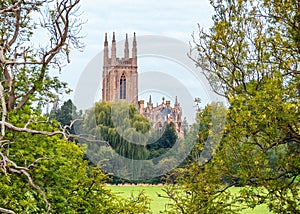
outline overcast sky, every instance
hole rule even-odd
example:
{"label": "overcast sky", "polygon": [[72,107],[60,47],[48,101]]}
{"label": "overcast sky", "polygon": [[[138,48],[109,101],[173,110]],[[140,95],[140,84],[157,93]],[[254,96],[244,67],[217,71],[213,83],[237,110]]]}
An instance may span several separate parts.
{"label": "overcast sky", "polygon": [[[69,96],[61,97],[61,99],[72,98],[76,92],[77,84],[88,64],[94,58],[103,50],[103,45],[105,32],[107,32],[110,40],[112,36],[112,32],[115,32],[117,41],[123,40],[127,32],[131,38],[136,31],[137,36],[153,35],[170,37],[179,40],[188,44],[192,39],[191,34],[198,31],[198,23],[202,27],[207,29],[211,26],[212,8],[209,3],[209,0],[151,0],[98,0],[81,0],[82,19],[87,23],[83,26],[82,33],[85,37],[83,40],[86,46],[83,52],[75,52],[71,53],[71,62],[67,67],[63,68],[61,75],[61,79],[69,83],[69,87],[75,91]],[[141,68],[150,61],[140,60],[138,66]],[[99,74],[97,78],[101,78],[102,69],[99,65]],[[169,70],[176,70],[177,64],[174,68],[170,67]],[[162,62],[162,66],[169,62]]]}
{"label": "overcast sky", "polygon": [[107,0],[81,0],[82,19],[87,21],[82,30],[82,34],[86,36],[83,40],[86,45],[84,52],[73,52],[71,59],[71,64],[64,68],[62,74],[62,78],[67,81],[72,89],[75,89],[80,74],[84,69],[90,60],[102,51],[105,32],[108,32],[111,39],[112,32],[116,32],[116,36],[117,40],[123,40],[127,32],[131,37],[134,31],[138,36],[149,35],[159,35],[172,37],[188,43],[192,39],[191,35],[194,31],[197,32],[197,23],[206,28],[208,28],[211,24],[212,9],[209,4],[209,0],[187,0],[185,1],[179,0]]}

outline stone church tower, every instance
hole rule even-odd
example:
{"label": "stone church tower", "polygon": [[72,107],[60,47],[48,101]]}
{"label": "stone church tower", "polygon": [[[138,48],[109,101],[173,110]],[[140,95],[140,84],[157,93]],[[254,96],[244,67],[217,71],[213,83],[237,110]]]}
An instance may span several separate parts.
{"label": "stone church tower", "polygon": [[133,104],[138,105],[138,85],[137,62],[137,49],[136,36],[134,32],[132,52],[132,57],[129,57],[128,35],[126,34],[125,46],[124,51],[124,55],[121,59],[116,56],[116,46],[115,33],[113,33],[112,43],[111,50],[111,57],[109,57],[107,34],[105,34],[104,49],[103,70],[102,77],[103,85],[102,92],[102,100],[105,101],[115,101],[113,102],[124,100],[128,102]]}
{"label": "stone church tower", "polygon": [[163,98],[162,104],[154,106],[150,95],[149,101],[145,107],[144,100],[138,101],[138,83],[137,60],[137,47],[136,36],[134,32],[132,51],[132,57],[129,57],[128,35],[126,34],[124,53],[123,58],[117,58],[116,53],[116,46],[115,33],[113,33],[111,52],[111,57],[109,57],[109,50],[108,46],[107,33],[105,34],[103,68],[102,79],[102,101],[110,101],[115,102],[123,100],[136,105],[139,112],[149,119],[154,129],[157,130],[163,129],[164,123],[174,124],[177,133],[179,137],[183,137],[182,118],[182,109],[176,97],[174,107],[170,106],[170,101]]}

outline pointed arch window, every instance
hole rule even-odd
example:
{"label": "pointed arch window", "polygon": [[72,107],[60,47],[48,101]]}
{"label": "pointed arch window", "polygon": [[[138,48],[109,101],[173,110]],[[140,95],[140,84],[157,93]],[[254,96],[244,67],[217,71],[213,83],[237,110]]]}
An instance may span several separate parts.
{"label": "pointed arch window", "polygon": [[126,99],[126,78],[124,74],[125,73],[123,73],[120,79],[120,99]]}

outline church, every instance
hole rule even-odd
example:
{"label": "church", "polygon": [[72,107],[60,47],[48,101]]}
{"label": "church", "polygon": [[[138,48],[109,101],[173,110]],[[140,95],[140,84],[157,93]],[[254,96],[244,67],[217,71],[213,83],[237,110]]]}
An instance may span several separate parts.
{"label": "church", "polygon": [[162,130],[164,123],[174,124],[178,137],[183,137],[182,118],[182,109],[176,96],[173,108],[171,105],[171,101],[164,98],[162,98],[162,103],[154,106],[150,94],[149,100],[145,106],[144,100],[138,100],[138,77],[137,54],[137,42],[135,33],[134,32],[131,55],[130,58],[129,51],[128,35],[126,33],[124,52],[124,57],[116,57],[116,46],[115,33],[113,33],[111,48],[111,53],[109,56],[109,48],[107,34],[105,34],[103,63],[102,84],[102,100],[115,102],[120,101],[126,101],[137,106],[138,111],[146,117],[151,122],[152,126],[155,130]]}

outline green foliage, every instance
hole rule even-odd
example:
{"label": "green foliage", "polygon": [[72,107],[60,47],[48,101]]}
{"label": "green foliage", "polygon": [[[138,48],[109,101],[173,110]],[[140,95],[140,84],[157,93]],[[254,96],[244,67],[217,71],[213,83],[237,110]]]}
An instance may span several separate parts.
{"label": "green foliage", "polygon": [[[141,193],[137,197],[129,199],[123,199],[114,195],[108,190],[104,186],[107,177],[98,167],[89,166],[87,161],[83,161],[83,157],[85,152],[83,148],[58,136],[51,137],[42,135],[34,135],[30,133],[22,133],[8,130],[6,140],[15,142],[5,151],[11,154],[11,160],[21,166],[30,166],[30,174],[35,184],[45,191],[46,195],[51,206],[51,213],[146,213],[148,209],[148,199]],[[1,188],[0,200],[2,206],[13,210],[18,213],[45,213],[47,209],[40,193],[30,185],[26,177],[13,173],[7,177],[1,176],[0,188]],[[46,121],[47,118],[32,114],[27,114],[23,111],[21,116],[20,111],[16,111],[9,114],[10,121],[18,121],[16,125],[21,126],[26,122],[28,118],[33,117],[39,121]],[[32,123],[27,127],[35,130],[54,131],[51,123],[44,122]],[[39,158],[49,158],[46,160],[39,160],[32,166],[29,165]]]}
{"label": "green foliage", "polygon": [[53,109],[52,110],[50,114],[50,119],[54,119],[58,121],[62,127],[66,126],[70,126],[71,127],[67,131],[71,134],[76,134],[76,132],[80,132],[80,128],[82,120],[82,117],[81,112],[77,112],[76,109],[76,107],[70,99],[69,100],[64,102],[62,106],[59,108],[57,107]]}
{"label": "green foliage", "polygon": [[224,179],[219,173],[219,172],[214,166],[213,162],[215,158],[214,155],[218,154],[217,151],[222,147],[222,142],[218,142],[219,138],[215,136],[224,133],[218,129],[219,133],[216,133],[213,127],[214,123],[220,123],[219,119],[224,118],[224,114],[226,111],[226,107],[220,103],[213,103],[202,109],[198,108],[197,119],[197,123],[192,125],[190,131],[185,140],[185,143],[197,141],[191,153],[180,168],[175,169],[167,180],[175,180],[176,185],[167,187],[165,190],[168,196],[173,202],[170,209],[165,213],[235,213],[238,209],[233,210],[230,202],[231,193],[225,190],[231,185],[225,185],[223,181]]}
{"label": "green foliage", "polygon": [[[171,148],[173,147],[177,140],[177,134],[173,123],[170,124],[166,123],[165,122],[164,127],[161,131],[155,131],[149,139],[147,143],[147,148],[149,151],[149,157],[147,158],[151,159],[159,156],[165,153]],[[163,132],[162,134],[160,133]]]}
{"label": "green foliage", "polygon": [[209,104],[203,109],[199,108],[196,117],[196,123],[192,124],[188,133],[185,139],[185,143],[194,145],[194,147],[190,154],[187,158],[184,163],[189,164],[196,161],[199,162],[204,163],[208,162],[212,158],[220,144],[224,133],[222,130],[224,128],[226,117],[226,113],[227,109],[222,102],[214,102]]}
{"label": "green foliage", "polygon": [[[140,177],[151,177],[155,170],[162,170],[179,162],[173,158],[168,158],[158,159],[164,154],[174,145],[177,140],[177,135],[173,124],[166,124],[162,131],[150,130],[150,122],[142,115],[138,113],[134,105],[123,102],[116,103],[104,102],[94,104],[96,105],[86,113],[81,130],[83,135],[88,135],[93,138],[89,140],[81,140],[81,144],[86,144],[88,149],[87,156],[90,161],[94,164],[102,166],[104,170],[123,178],[112,177],[112,183],[136,183],[140,182],[147,183],[156,183],[160,182],[160,177],[156,177],[152,179],[144,180],[135,180],[133,175],[126,174],[131,170],[127,169],[131,167],[136,167],[137,173],[140,173]],[[137,162],[132,163],[135,160],[149,160],[146,164],[147,170],[142,169]],[[119,156],[127,158],[131,164],[125,167],[119,159]],[[129,178],[124,181],[124,177]],[[170,153],[170,156],[175,155]]]}
{"label": "green foliage", "polygon": [[[82,130],[85,134],[89,134],[95,137],[95,140],[102,140],[107,141],[112,148],[118,153],[123,156],[132,159],[144,159],[147,155],[146,144],[145,139],[146,141],[147,137],[143,135],[150,130],[150,124],[148,120],[137,112],[136,107],[125,102],[114,103],[106,102],[96,103],[96,104],[93,108],[88,111],[85,117],[83,124]],[[96,144],[85,142],[89,144],[89,150],[95,150],[90,147],[97,146]],[[101,160],[95,161],[97,162]]]}
{"label": "green foliage", "polygon": [[54,119],[61,123],[61,125],[70,125],[71,122],[79,116],[76,111],[76,107],[70,99],[69,100],[64,102],[62,106],[60,108],[54,109],[51,111],[51,115],[50,116]]}
{"label": "green foliage", "polygon": [[[300,82],[299,61],[300,57],[299,40],[299,5],[297,1],[247,0],[233,1],[225,0],[210,1],[215,11],[213,18],[214,25],[206,32],[201,29],[199,35],[199,41],[195,43],[198,51],[197,64],[203,69],[204,73],[217,93],[227,98],[229,105],[225,135],[219,148],[212,159],[205,166],[192,164],[189,171],[183,171],[189,175],[182,179],[185,188],[192,193],[190,197],[180,197],[178,204],[184,208],[183,213],[192,213],[196,208],[195,204],[200,201],[199,208],[203,207],[203,213],[230,212],[236,211],[235,206],[240,207],[244,205],[251,208],[263,203],[267,204],[269,210],[278,213],[299,213],[299,166],[300,156],[299,149],[300,135],[299,86]],[[243,186],[239,194],[235,196],[229,194],[224,190],[233,185]],[[206,134],[200,132],[200,139],[206,138]],[[201,195],[197,198],[192,198],[197,194]],[[205,118],[201,118],[205,125]]]}
{"label": "green foliage", "polygon": [[[146,146],[147,133],[150,128],[150,124],[147,119],[138,113],[135,106],[124,102],[114,103],[106,102],[95,103],[95,106],[86,112],[80,132],[81,135],[87,136],[87,139],[81,139],[79,143],[87,145],[87,158],[95,165],[101,166],[104,170],[120,177],[132,177],[132,175],[128,175],[128,169],[121,164],[123,163],[119,161],[118,156],[124,157],[130,160],[143,160],[148,156],[148,152]],[[116,177],[113,177],[112,183],[118,183],[129,182],[126,180],[120,179]],[[136,167],[138,172],[142,171],[140,167]]]}
{"label": "green foliage", "polygon": [[[80,32],[82,25],[78,11],[80,0],[71,1],[67,0],[39,0],[33,1],[9,0],[0,2],[0,68],[1,75],[0,91],[1,103],[0,107],[1,119],[0,148],[0,187],[1,191],[0,198],[0,212],[17,213],[148,213],[148,200],[142,193],[135,198],[125,199],[117,197],[103,187],[107,176],[99,169],[90,165],[84,160],[85,148],[69,141],[70,137],[66,130],[60,130],[57,121],[41,116],[41,107],[56,99],[58,94],[71,92],[64,83],[55,74],[69,59],[70,49],[80,49],[84,46],[80,41]],[[65,125],[70,123],[73,104],[68,100],[56,115],[58,120]],[[35,39],[39,37],[43,39],[40,41]],[[139,130],[144,128],[139,125]],[[37,106],[38,110],[32,110]]]}
{"label": "green foliage", "polygon": [[[50,1],[40,1],[30,2],[9,0],[0,2],[1,13],[0,17],[1,25],[0,33],[1,59],[1,80],[5,91],[7,108],[9,111],[16,108],[20,108],[28,102],[39,102],[45,105],[50,101],[54,101],[57,94],[69,93],[71,89],[67,88],[67,83],[60,81],[58,75],[54,74],[51,68],[58,69],[67,61],[70,49],[79,49],[83,46],[79,41],[79,29],[82,24],[76,13],[78,2],[69,2],[61,0],[61,4],[51,4]],[[54,16],[50,18],[50,10],[57,11],[61,11],[70,10],[62,16],[58,12]],[[43,41],[36,40],[39,37],[45,37]],[[65,47],[70,47],[67,51]],[[69,20],[74,20],[70,23],[69,24]],[[65,23],[61,20],[67,20]]]}

